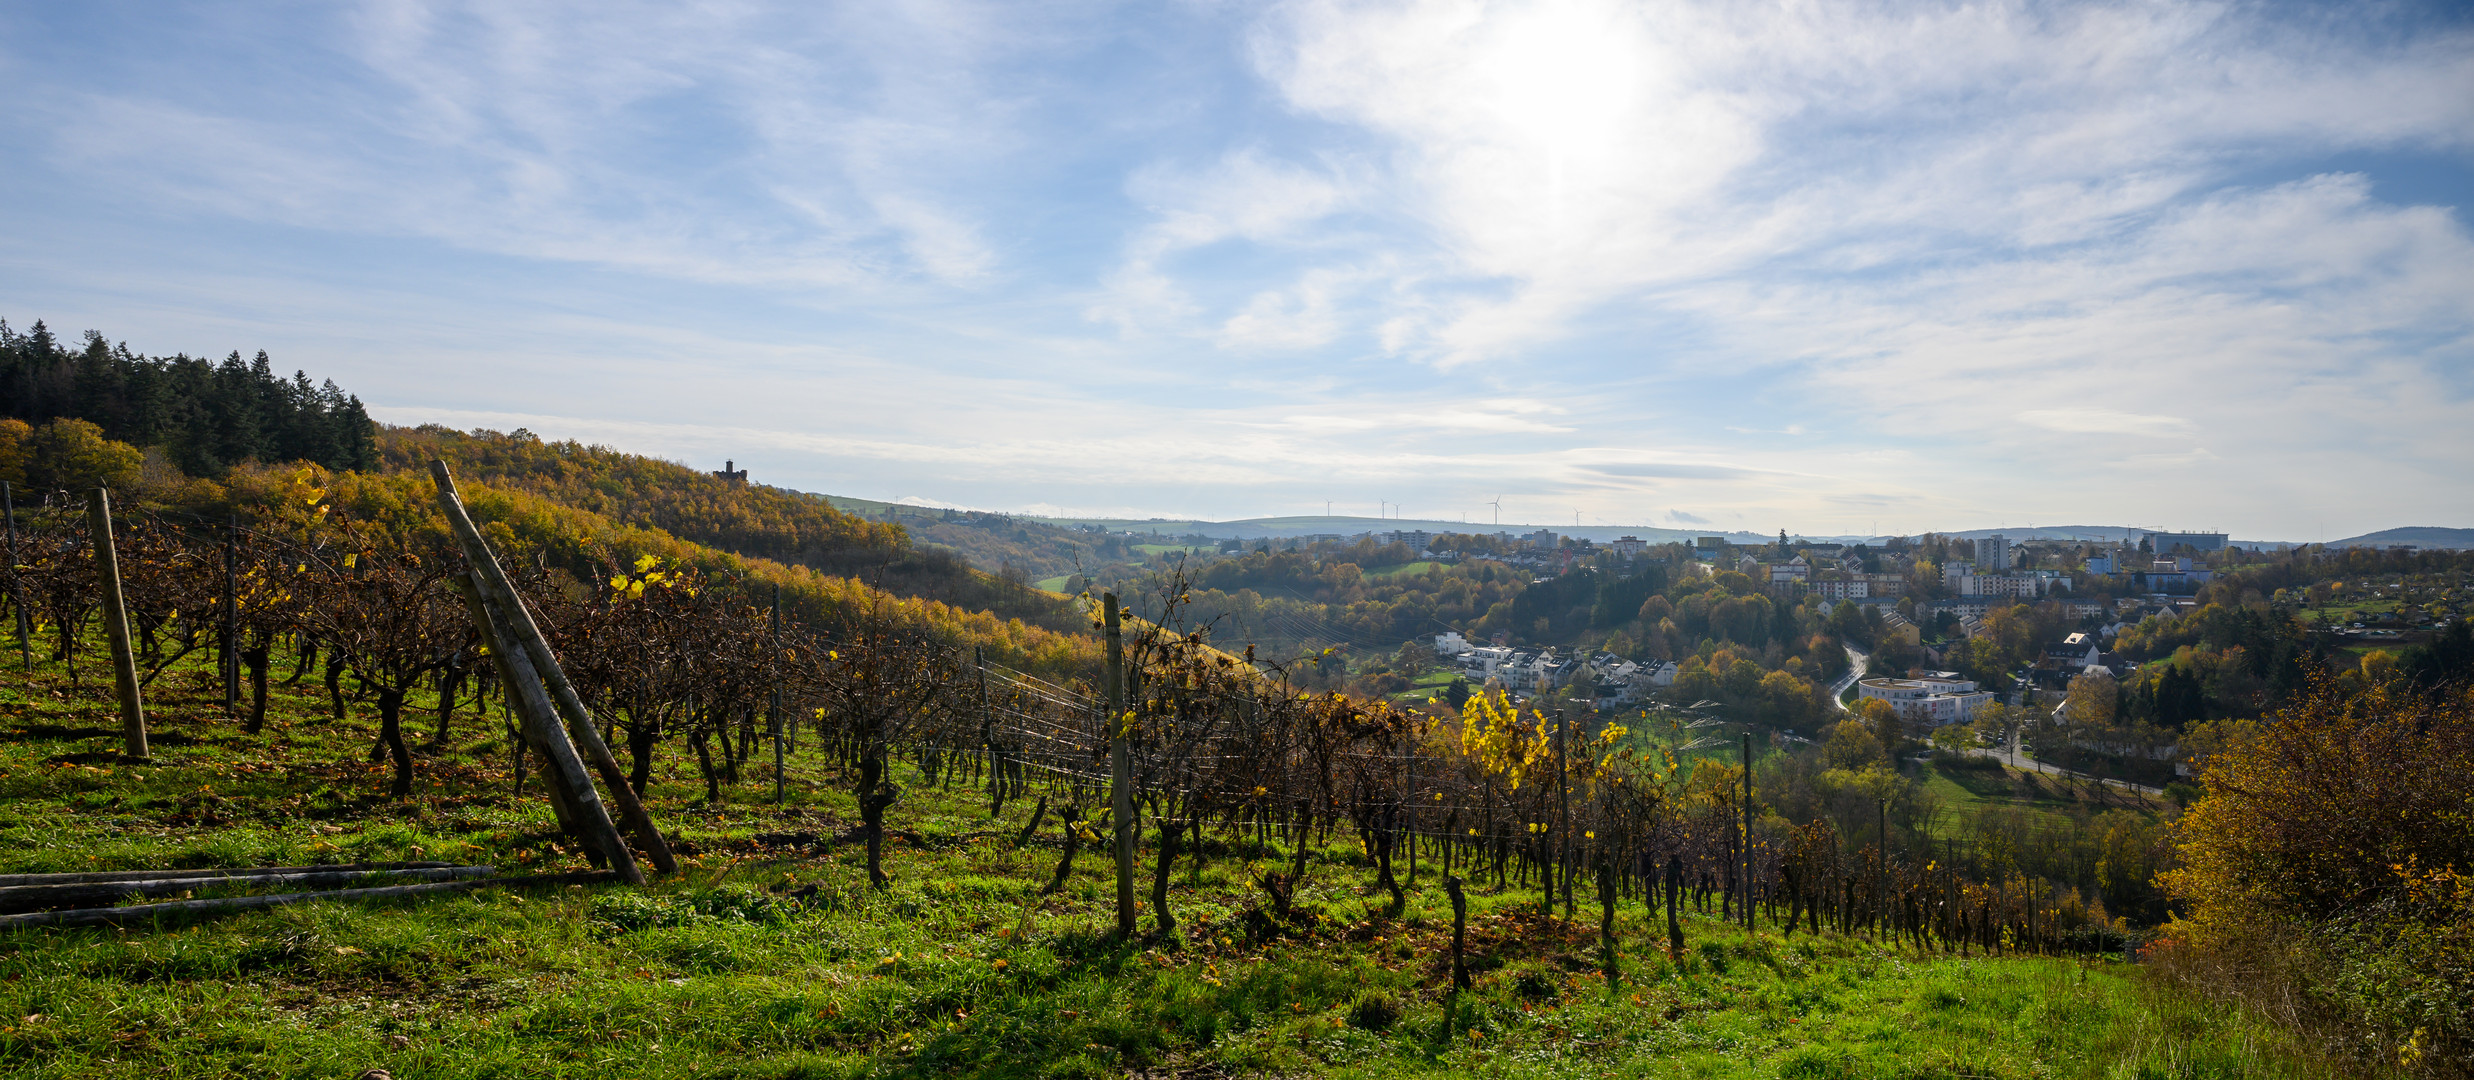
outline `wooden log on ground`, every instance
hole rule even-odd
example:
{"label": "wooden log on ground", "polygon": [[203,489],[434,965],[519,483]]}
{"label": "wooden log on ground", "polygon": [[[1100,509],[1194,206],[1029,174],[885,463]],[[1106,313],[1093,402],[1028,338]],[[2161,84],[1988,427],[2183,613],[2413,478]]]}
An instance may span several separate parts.
{"label": "wooden log on ground", "polygon": [[620,880],[617,874],[606,871],[582,872],[509,877],[333,891],[291,893],[9,915],[0,915],[0,931],[26,927],[146,924],[158,919],[222,914],[324,900],[337,901],[402,898],[471,891],[483,888],[605,883]]}
{"label": "wooden log on ground", "polygon": [[363,872],[441,868],[458,865],[441,861],[333,864],[276,867],[215,868],[167,870],[136,870],[0,875],[0,887],[213,877],[244,877],[313,872]]}
{"label": "wooden log on ground", "polygon": [[377,874],[404,880],[431,881],[486,877],[496,872],[494,866],[470,865],[405,870],[352,872],[328,870],[247,876],[193,877],[89,883],[0,887],[0,913],[112,905],[132,896],[158,896],[229,884],[269,886],[280,885],[310,888],[338,888]]}

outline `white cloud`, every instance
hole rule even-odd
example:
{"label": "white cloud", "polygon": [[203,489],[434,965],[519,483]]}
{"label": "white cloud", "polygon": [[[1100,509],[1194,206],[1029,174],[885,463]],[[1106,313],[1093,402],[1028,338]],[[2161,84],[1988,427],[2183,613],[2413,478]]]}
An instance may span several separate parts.
{"label": "white cloud", "polygon": [[[177,347],[303,342],[284,362],[348,372],[387,416],[531,426],[663,453],[749,459],[801,486],[876,497],[911,491],[981,506],[1220,507],[1228,517],[1347,498],[1482,510],[1499,493],[1552,519],[1692,505],[1669,520],[1820,532],[1939,526],[1964,517],[2263,520],[2474,506],[2474,249],[2462,208],[2405,205],[2390,159],[2462,167],[2474,145],[2474,34],[2404,9],[2005,0],[1764,5],[1586,0],[1171,5],[440,3],[369,3],[341,22],[239,11],[185,14],[203,70],[167,71],[107,46],[20,35],[0,47],[22,93],[0,125],[13,136],[0,292],[146,345],[151,324]],[[427,374],[486,373],[448,393]]]}
{"label": "white cloud", "polygon": [[2181,417],[2132,413],[2106,409],[2084,408],[2028,410],[2017,415],[2019,420],[2048,430],[2067,433],[2161,436],[2187,435],[2195,428],[2191,421]]}

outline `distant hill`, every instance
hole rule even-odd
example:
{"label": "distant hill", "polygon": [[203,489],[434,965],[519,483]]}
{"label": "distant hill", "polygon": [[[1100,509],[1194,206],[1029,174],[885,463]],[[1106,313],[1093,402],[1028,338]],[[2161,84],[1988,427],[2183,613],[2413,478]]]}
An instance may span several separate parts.
{"label": "distant hill", "polygon": [[2330,542],[2327,546],[2338,547],[2412,545],[2429,549],[2474,550],[2474,529],[2424,526],[2393,528]]}
{"label": "distant hill", "polygon": [[1082,611],[1067,598],[1025,587],[1029,574],[1009,581],[942,546],[915,544],[902,523],[871,521],[836,508],[823,497],[725,478],[671,462],[575,442],[546,441],[523,434],[380,425],[376,433],[382,472],[418,471],[431,458],[445,458],[460,476],[533,495],[625,525],[660,530],[678,539],[746,558],[765,559],[832,577],[855,579],[899,596],[923,599],[1067,634],[1086,633]]}

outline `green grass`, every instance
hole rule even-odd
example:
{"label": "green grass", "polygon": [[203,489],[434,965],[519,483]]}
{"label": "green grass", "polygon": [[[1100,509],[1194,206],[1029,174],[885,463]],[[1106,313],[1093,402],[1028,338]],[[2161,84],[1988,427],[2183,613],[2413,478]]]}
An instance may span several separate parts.
{"label": "green grass", "polygon": [[1938,799],[1949,812],[1943,815],[1936,839],[1969,818],[1991,809],[2017,808],[2067,821],[2076,810],[2133,809],[2152,815],[2162,814],[2168,805],[2165,801],[2111,786],[2093,788],[2052,776],[2004,767],[1998,770],[1961,770],[1927,766],[1914,774],[1925,790]]}
{"label": "green grass", "polygon": [[1442,567],[1446,564],[1430,560],[1424,560],[1364,571],[1364,577],[1375,578],[1388,577],[1405,574],[1422,574],[1430,570]]}
{"label": "green grass", "polygon": [[[1449,912],[1430,853],[1400,919],[1383,919],[1365,858],[1343,834],[1313,854],[1294,924],[1272,930],[1253,920],[1248,853],[1215,836],[1210,859],[1177,867],[1171,903],[1183,929],[1176,939],[1112,942],[1106,860],[1086,851],[1063,891],[1039,897],[1058,850],[1009,846],[1030,807],[1016,801],[992,822],[976,789],[941,790],[905,765],[894,823],[916,837],[889,845],[890,890],[867,889],[855,847],[834,842],[855,812],[832,764],[802,753],[784,806],[761,774],[707,806],[689,755],[664,756],[647,802],[678,838],[687,873],[647,889],[496,890],[424,902],[302,905],[161,928],[32,930],[0,934],[0,1073],[13,1077],[347,1077],[374,1066],[400,1077],[678,1077],[1047,1076],[1202,1075],[1786,1077],[2302,1077],[2323,1067],[2241,1013],[2184,999],[2120,963],[2025,957],[1960,959],[1841,937],[1747,933],[1696,911],[1685,918],[1688,950],[1671,962],[1638,901],[1621,905],[1619,983],[1602,980],[1593,910],[1571,924],[1538,908],[1534,889],[1473,884],[1470,928],[1474,992],[1448,993]],[[78,690],[52,671],[0,687],[0,872],[431,858],[486,861],[512,872],[579,868],[534,785],[515,798],[496,719],[460,716],[447,746],[424,757],[413,800],[385,802],[385,768],[367,763],[371,718],[328,719],[313,686],[281,691],[267,731],[247,736],[194,672],[169,673],[152,688],[156,760],[134,765],[111,755],[115,723],[90,671]]]}
{"label": "green grass", "polygon": [[1135,544],[1134,548],[1145,555],[1152,556],[1168,554],[1205,554],[1217,552],[1217,547],[1171,544]]}
{"label": "green grass", "polygon": [[2317,623],[2342,624],[2363,620],[2370,616],[2394,614],[2401,606],[2401,600],[2391,599],[2368,599],[2357,602],[2331,604],[2323,607],[2305,607],[2297,610],[2296,617],[2307,625]]}
{"label": "green grass", "polygon": [[1045,578],[1035,582],[1035,586],[1040,589],[1051,592],[1062,592],[1073,575],[1060,575],[1052,577]]}

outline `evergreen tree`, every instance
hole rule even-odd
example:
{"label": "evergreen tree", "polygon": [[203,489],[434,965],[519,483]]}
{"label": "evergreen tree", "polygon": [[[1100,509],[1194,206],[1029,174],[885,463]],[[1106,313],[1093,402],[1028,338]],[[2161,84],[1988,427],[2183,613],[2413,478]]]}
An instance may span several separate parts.
{"label": "evergreen tree", "polygon": [[213,477],[244,460],[276,461],[309,460],[334,469],[366,469],[377,465],[375,431],[360,401],[329,382],[314,385],[304,371],[284,380],[273,373],[271,359],[263,350],[246,362],[236,350],[220,363],[185,355],[149,358],[90,331],[76,350],[65,349],[42,321],[22,335],[0,319],[0,416],[39,426],[64,417],[93,423],[107,439],[144,447],[161,446],[186,473]]}

